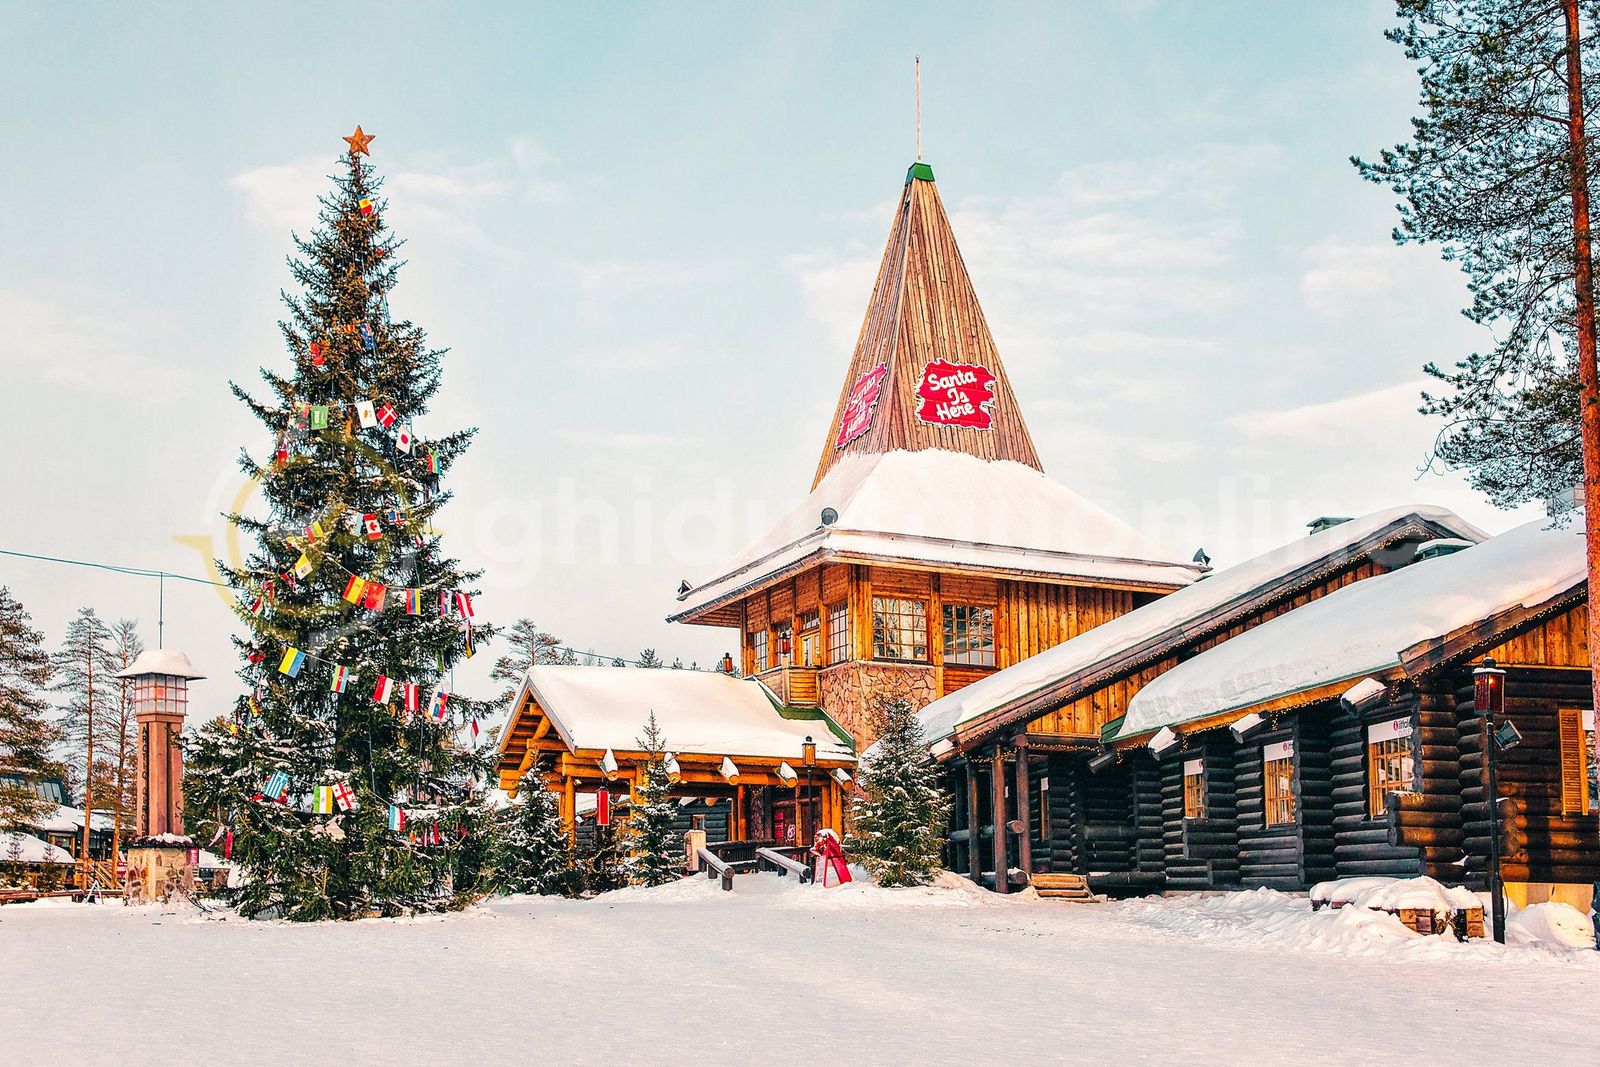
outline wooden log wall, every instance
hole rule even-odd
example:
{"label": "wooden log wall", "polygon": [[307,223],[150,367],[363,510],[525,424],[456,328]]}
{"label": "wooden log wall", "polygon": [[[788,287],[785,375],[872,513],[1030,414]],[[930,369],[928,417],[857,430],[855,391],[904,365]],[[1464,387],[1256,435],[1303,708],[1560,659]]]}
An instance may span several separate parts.
{"label": "wooden log wall", "polygon": [[721,799],[715,806],[707,806],[700,800],[690,805],[679,805],[674,814],[673,827],[680,845],[684,833],[691,829],[692,817],[704,816],[708,844],[730,841],[729,828],[729,819],[732,808],[730,801]]}
{"label": "wooden log wall", "polygon": [[1405,878],[1421,875],[1421,858],[1418,848],[1391,845],[1386,817],[1370,815],[1368,791],[1367,728],[1370,724],[1400,718],[1409,719],[1415,731],[1419,696],[1413,691],[1360,715],[1338,707],[1330,713],[1332,755],[1333,825],[1335,852],[1335,873],[1337,877],[1386,876]]}
{"label": "wooden log wall", "polygon": [[[1257,735],[1239,747],[1235,759],[1241,885],[1247,888],[1265,887],[1294,892],[1334,876],[1334,848],[1330,706],[1318,704],[1283,721],[1278,728]],[[1295,746],[1295,820],[1268,827],[1265,821],[1262,749],[1267,745],[1291,739]]]}
{"label": "wooden log wall", "polygon": [[[1561,810],[1560,761],[1557,712],[1560,707],[1588,707],[1591,701],[1589,675],[1585,670],[1535,667],[1508,667],[1504,713],[1522,733],[1522,743],[1498,759],[1498,776],[1502,795],[1518,800],[1526,814],[1527,848],[1502,857],[1502,877],[1508,882],[1585,883],[1600,881],[1600,836],[1594,816],[1565,815]],[[1470,668],[1463,668],[1453,677],[1456,682],[1460,796],[1468,884],[1481,890],[1487,883],[1488,824],[1486,770],[1483,759],[1484,721],[1473,712]]]}
{"label": "wooden log wall", "polygon": [[[1239,867],[1235,787],[1232,745],[1224,742],[1226,737],[1214,731],[1194,739],[1188,747],[1169,750],[1160,761],[1164,866],[1168,890],[1193,890],[1232,887],[1238,885]],[[1184,765],[1195,758],[1203,761],[1206,786],[1206,818],[1193,820],[1184,818]]]}
{"label": "wooden log wall", "polygon": [[1126,765],[1132,803],[1133,825],[1136,833],[1132,851],[1136,872],[1143,875],[1158,876],[1164,874],[1165,846],[1164,842],[1161,770],[1159,763],[1145,752],[1126,760]]}

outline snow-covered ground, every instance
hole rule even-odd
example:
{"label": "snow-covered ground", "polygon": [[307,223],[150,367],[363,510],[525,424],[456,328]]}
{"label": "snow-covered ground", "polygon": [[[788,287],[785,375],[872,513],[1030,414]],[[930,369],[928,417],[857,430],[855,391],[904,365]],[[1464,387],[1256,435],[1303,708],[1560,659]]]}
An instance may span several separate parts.
{"label": "snow-covered ground", "polygon": [[[43,903],[0,907],[0,1063],[322,1064],[787,1062],[1244,1064],[1310,1062],[1561,1064],[1593,1062],[1595,1005],[1600,999],[1600,953],[1538,943],[1509,948],[1413,935],[1388,916],[1348,908],[1311,914],[1305,899],[1267,892],[1083,906],[982,893],[949,876],[942,886],[896,892],[861,883],[825,890],[766,875],[742,877],[728,894],[703,878],[581,902],[514,897],[450,917],[298,926],[171,909]],[[1556,939],[1561,917],[1531,910],[1524,925]]]}

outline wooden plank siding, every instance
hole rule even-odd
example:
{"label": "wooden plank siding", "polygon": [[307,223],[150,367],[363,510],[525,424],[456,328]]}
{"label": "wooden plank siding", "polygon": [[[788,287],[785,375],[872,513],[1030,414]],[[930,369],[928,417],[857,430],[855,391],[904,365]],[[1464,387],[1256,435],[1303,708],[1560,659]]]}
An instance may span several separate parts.
{"label": "wooden plank siding", "polygon": [[1590,664],[1587,603],[1580,603],[1567,611],[1490,649],[1487,654],[1502,665],[1563,666],[1587,668]]}

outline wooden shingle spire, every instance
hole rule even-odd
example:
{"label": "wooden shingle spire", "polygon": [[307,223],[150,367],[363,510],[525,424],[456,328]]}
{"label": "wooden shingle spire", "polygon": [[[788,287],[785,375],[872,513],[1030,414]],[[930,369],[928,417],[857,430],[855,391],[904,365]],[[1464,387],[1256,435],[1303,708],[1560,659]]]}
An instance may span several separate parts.
{"label": "wooden shingle spire", "polygon": [[921,161],[911,166],[862,327],[816,473],[813,489],[844,454],[939,449],[967,453],[986,460],[1011,460],[1042,469],[937,192],[931,167]]}

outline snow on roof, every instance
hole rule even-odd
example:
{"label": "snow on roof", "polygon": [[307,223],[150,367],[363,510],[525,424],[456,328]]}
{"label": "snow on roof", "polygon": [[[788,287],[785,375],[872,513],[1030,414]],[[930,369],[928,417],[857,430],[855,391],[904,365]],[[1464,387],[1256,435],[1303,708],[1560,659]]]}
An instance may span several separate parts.
{"label": "snow on roof", "polygon": [[1127,736],[1255,705],[1274,698],[1394,669],[1404,650],[1513,608],[1536,606],[1582,584],[1587,576],[1581,521],[1552,529],[1549,519],[1539,518],[1473,547],[1357,582],[1245,632],[1173,668],[1141,689],[1131,702],[1119,736]]}
{"label": "snow on roof", "polygon": [[16,860],[20,862],[71,865],[76,862],[71,854],[59,847],[31,835],[18,832],[0,832],[0,863]]}
{"label": "snow on roof", "polygon": [[[914,562],[1011,570],[1170,587],[1188,584],[1201,572],[1192,564],[1175,562],[1126,523],[1033,468],[1013,461],[992,461],[942,449],[842,455],[806,500],[739,553],[720,576],[685,593],[680,616],[702,609],[817,552],[849,552]],[[824,528],[819,517],[826,507],[838,512],[838,521]]]}
{"label": "snow on roof", "polygon": [[173,676],[189,679],[204,679],[204,675],[198,672],[186,654],[175,649],[146,649],[127,669],[117,673],[116,678],[130,678],[138,675],[155,674]]}
{"label": "snow on roof", "polygon": [[[40,832],[68,833],[83,830],[84,814],[83,809],[66,805],[58,805],[53,812],[36,820],[29,824],[31,828]],[[114,827],[114,819],[110,813],[98,810],[93,814],[92,829],[111,831]]]}
{"label": "snow on roof", "polygon": [[941,743],[963,723],[1092,668],[1104,660],[1196,622],[1305,567],[1335,559],[1388,528],[1415,516],[1478,542],[1488,535],[1445,508],[1409,504],[1384,510],[1319,530],[1247,561],[1218,572],[932,702],[919,712],[926,736],[938,752],[949,745]]}
{"label": "snow on roof", "polygon": [[567,744],[574,749],[636,751],[648,716],[654,712],[668,752],[800,760],[804,737],[813,737],[821,759],[853,759],[853,752],[832,731],[824,717],[792,719],[783,717],[777,697],[760,682],[704,671],[593,666],[540,665],[527,670],[524,684]]}

